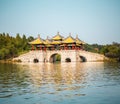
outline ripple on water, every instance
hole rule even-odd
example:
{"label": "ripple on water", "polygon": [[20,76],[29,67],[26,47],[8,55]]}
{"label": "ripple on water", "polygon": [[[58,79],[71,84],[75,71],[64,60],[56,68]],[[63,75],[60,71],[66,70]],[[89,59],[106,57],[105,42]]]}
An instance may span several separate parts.
{"label": "ripple on water", "polygon": [[[43,67],[43,65],[39,64],[29,65],[24,66],[18,65],[17,67],[13,65],[12,67],[5,65],[4,67],[0,66],[0,104],[2,104],[1,101],[5,102],[4,104],[6,104],[6,100],[7,97],[7,101],[11,101],[10,103],[11,104],[15,103],[13,102],[12,101],[18,102],[18,99],[26,104],[62,104],[60,103],[67,104],[72,104],[77,102],[78,104],[82,103],[82,102],[86,104],[90,103],[93,104],[96,97],[97,98],[101,99],[99,101],[101,102],[95,102],[98,103],[105,103],[104,99],[110,99],[105,101],[108,101],[114,99],[118,101],[120,101],[118,97],[120,96],[119,92],[120,90],[120,69],[118,67],[110,66],[110,64],[96,63],[79,63],[78,66],[72,65],[72,63],[68,64],[63,64],[65,65],[59,64],[57,66],[54,64],[50,64]],[[4,71],[5,67],[8,67],[8,69]],[[109,104],[113,104],[113,101],[112,103]]]}
{"label": "ripple on water", "polygon": [[1,95],[0,93],[0,98],[8,98],[13,96],[13,94],[9,93],[2,93]]}

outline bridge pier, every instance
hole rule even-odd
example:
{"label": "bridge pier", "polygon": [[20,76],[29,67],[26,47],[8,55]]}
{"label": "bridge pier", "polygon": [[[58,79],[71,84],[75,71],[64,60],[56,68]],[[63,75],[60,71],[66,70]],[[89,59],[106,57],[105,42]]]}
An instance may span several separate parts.
{"label": "bridge pier", "polygon": [[66,62],[68,58],[69,59],[70,59],[71,62],[76,62],[77,61],[76,58],[76,51],[74,50],[66,50],[62,52],[61,58],[61,62]]}

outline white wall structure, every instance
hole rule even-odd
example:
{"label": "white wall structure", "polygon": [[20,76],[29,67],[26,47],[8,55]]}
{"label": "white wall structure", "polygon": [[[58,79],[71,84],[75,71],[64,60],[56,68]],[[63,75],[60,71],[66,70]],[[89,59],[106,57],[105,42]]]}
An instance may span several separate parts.
{"label": "white wall structure", "polygon": [[19,56],[19,57],[12,59],[15,60],[21,60],[23,62],[34,62],[34,59],[37,59],[39,63],[40,62],[49,62],[51,61],[51,57],[55,55],[56,54],[62,55],[61,56],[61,62],[65,62],[68,57],[71,61],[72,62],[79,62],[83,61],[87,62],[98,61],[104,61],[105,57],[104,55],[99,54],[86,51],[80,50],[61,50],[47,51],[37,50],[35,51],[31,51],[25,54]]}

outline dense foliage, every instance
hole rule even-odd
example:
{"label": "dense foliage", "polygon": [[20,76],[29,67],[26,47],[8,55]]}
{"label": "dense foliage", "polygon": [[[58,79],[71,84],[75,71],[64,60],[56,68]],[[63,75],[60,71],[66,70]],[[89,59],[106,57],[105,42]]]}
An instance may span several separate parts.
{"label": "dense foliage", "polygon": [[113,42],[112,44],[106,45],[101,45],[95,44],[89,45],[91,44],[86,44],[84,48],[85,48],[85,50],[92,52],[103,54],[108,57],[111,58],[115,58],[119,60],[120,62],[120,43]]}
{"label": "dense foliage", "polygon": [[29,50],[30,46],[29,44],[28,46],[28,42],[34,39],[34,38],[30,36],[31,37],[26,38],[26,37],[24,34],[21,38],[20,34],[16,34],[16,37],[14,37],[10,36],[7,32],[7,34],[3,33],[1,34],[0,35],[0,61],[2,59],[6,59],[14,57],[19,55],[20,54],[25,52]]}

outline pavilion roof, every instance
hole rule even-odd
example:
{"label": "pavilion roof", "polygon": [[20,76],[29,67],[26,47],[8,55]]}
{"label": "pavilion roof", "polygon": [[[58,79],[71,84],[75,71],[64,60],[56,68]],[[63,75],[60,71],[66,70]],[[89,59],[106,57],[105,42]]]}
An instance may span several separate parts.
{"label": "pavilion roof", "polygon": [[51,44],[61,44],[61,42],[59,41],[52,41]]}
{"label": "pavilion roof", "polygon": [[54,45],[49,44],[46,44],[47,47],[52,47]]}
{"label": "pavilion roof", "polygon": [[76,44],[86,44],[78,38],[76,38]]}
{"label": "pavilion roof", "polygon": [[63,38],[64,37],[60,35],[58,31],[57,35],[56,35],[51,39],[54,40],[62,40]]}
{"label": "pavilion roof", "polygon": [[78,34],[76,37],[77,38],[74,38],[70,35],[66,38],[63,40],[63,38],[59,33],[59,31],[56,36],[55,36],[51,39],[48,38],[48,36],[46,40],[41,39],[39,35],[38,38],[30,42],[29,43],[29,44],[36,45],[40,44],[43,45],[47,45],[45,46],[49,45],[47,46],[54,45],[55,45],[63,43],[69,44],[74,43],[78,44],[76,45],[86,44],[86,43],[82,41],[78,38]]}
{"label": "pavilion roof", "polygon": [[64,38],[63,43],[75,43],[77,41],[70,35],[65,39]]}
{"label": "pavilion roof", "polygon": [[30,44],[34,44],[32,45],[39,44],[44,44],[43,40],[39,37],[38,38],[34,40],[31,42],[28,43]]}
{"label": "pavilion roof", "polygon": [[48,39],[44,40],[44,44],[47,45],[51,44],[51,41],[47,38]]}

